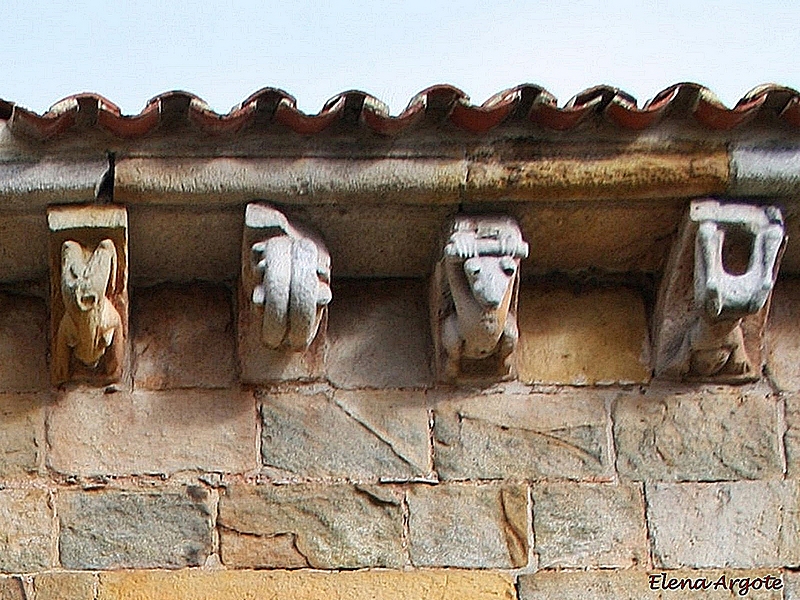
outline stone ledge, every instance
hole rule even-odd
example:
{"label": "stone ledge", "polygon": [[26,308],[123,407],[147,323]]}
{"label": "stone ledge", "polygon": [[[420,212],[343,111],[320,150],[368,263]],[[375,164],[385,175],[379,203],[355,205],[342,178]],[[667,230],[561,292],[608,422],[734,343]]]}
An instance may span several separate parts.
{"label": "stone ledge", "polygon": [[229,571],[182,570],[174,572],[154,571],[125,571],[100,573],[97,600],[240,600],[244,598],[267,598],[303,600],[429,600],[512,600],[516,597],[512,578],[508,575],[483,571],[443,570],[396,571],[382,570],[329,573],[310,571]]}

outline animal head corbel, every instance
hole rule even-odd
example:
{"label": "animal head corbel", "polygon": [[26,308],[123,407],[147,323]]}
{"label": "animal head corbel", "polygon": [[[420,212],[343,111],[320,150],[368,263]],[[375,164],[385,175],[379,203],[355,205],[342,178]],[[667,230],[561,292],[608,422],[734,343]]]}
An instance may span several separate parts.
{"label": "animal head corbel", "polygon": [[517,339],[516,306],[520,261],[528,256],[528,244],[524,242],[518,225],[512,218],[503,216],[458,216],[451,224],[434,279],[435,292],[431,301],[437,305],[432,315],[439,373],[446,379],[452,379],[461,372],[462,359],[477,361],[498,356],[502,375],[510,373],[510,363],[507,359],[515,348]]}
{"label": "animal head corbel", "polygon": [[117,275],[117,251],[112,239],[103,239],[94,250],[90,251],[74,240],[66,240],[62,246],[61,284],[62,296],[65,306],[75,306],[79,311],[86,312],[98,309],[102,302],[115,291]]}
{"label": "animal head corbel", "polygon": [[772,206],[762,207],[743,204],[723,204],[715,200],[693,201],[672,252],[663,280],[655,316],[655,374],[676,378],[697,379],[725,383],[741,383],[758,379],[761,372],[761,340],[767,316],[769,300],[777,274],[785,237],[782,217],[779,208]]}
{"label": "animal head corbel", "polygon": [[125,338],[127,331],[127,213],[121,206],[78,206],[52,207],[47,211],[50,231],[52,331],[52,355],[51,376],[54,384],[77,382],[104,385],[121,381],[127,364],[127,346]]}

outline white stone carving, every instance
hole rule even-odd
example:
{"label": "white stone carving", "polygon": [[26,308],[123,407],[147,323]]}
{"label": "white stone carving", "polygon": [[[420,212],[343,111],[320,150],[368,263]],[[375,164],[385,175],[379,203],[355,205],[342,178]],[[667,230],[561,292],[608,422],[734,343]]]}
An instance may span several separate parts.
{"label": "white stone carving", "polygon": [[51,233],[53,346],[52,344],[52,378],[55,385],[71,381],[82,381],[103,385],[119,381],[122,377],[126,359],[127,307],[127,216],[124,208],[92,205],[79,207],[56,207],[47,212]]}
{"label": "white stone carving", "polygon": [[315,235],[290,224],[282,213],[266,205],[250,204],[246,210],[246,227],[260,231],[263,237],[251,246],[253,257],[253,267],[260,276],[260,281],[252,290],[252,302],[263,309],[261,329],[261,339],[266,346],[272,349],[283,348],[297,352],[306,350],[315,338],[327,306],[332,298],[330,286],[331,263],[329,254],[323,242]]}
{"label": "white stone carving", "polygon": [[452,222],[442,255],[436,266],[433,279],[431,304],[432,326],[437,368],[440,379],[451,380],[461,376],[508,377],[513,371],[511,356],[517,346],[518,334],[516,311],[519,282],[520,259],[528,257],[528,244],[523,241],[520,229],[514,219],[504,216],[458,216]]}
{"label": "white stone carving", "polygon": [[784,241],[783,221],[779,208],[736,204],[722,204],[714,200],[693,202],[670,259],[663,281],[656,312],[656,333],[655,370],[658,375],[734,383],[755,380],[761,375],[761,340]]}

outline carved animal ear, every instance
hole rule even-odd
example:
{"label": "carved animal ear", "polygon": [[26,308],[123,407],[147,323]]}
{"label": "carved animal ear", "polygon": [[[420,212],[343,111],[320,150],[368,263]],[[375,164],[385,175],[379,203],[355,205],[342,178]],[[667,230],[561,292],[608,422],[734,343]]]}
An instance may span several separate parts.
{"label": "carved animal ear", "polygon": [[102,240],[93,253],[88,263],[88,270],[92,279],[100,277],[99,281],[106,277],[103,294],[114,293],[116,290],[117,268],[117,259],[116,248],[112,240],[107,239]]}
{"label": "carved animal ear", "polygon": [[76,264],[84,265],[83,249],[80,244],[71,240],[67,240],[62,245],[62,278],[64,274],[63,271],[67,269],[68,266]]}

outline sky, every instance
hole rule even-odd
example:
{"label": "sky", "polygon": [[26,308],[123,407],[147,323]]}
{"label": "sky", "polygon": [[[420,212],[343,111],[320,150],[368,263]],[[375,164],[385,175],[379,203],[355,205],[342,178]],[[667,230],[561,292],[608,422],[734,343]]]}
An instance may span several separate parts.
{"label": "sky", "polygon": [[732,106],[748,91],[761,83],[778,83],[800,90],[800,3],[796,0],[663,0],[659,2],[611,0],[511,1],[405,1],[253,2],[138,1],[129,2],[4,0],[0,31],[0,47],[5,64],[0,82],[0,97],[41,113],[64,96],[82,92],[97,92],[119,106],[125,114],[137,114],[154,95],[179,88],[202,97],[215,111],[225,113],[261,87],[279,87],[296,97],[299,109],[316,114],[328,99],[340,92],[360,88],[388,104],[393,115],[401,112],[415,94],[433,84],[448,83],[461,89],[478,105],[497,92],[526,82],[543,86],[558,98],[560,106],[584,89],[601,84],[616,86],[636,97],[642,103],[673,83],[692,81],[708,86],[727,106]]}

